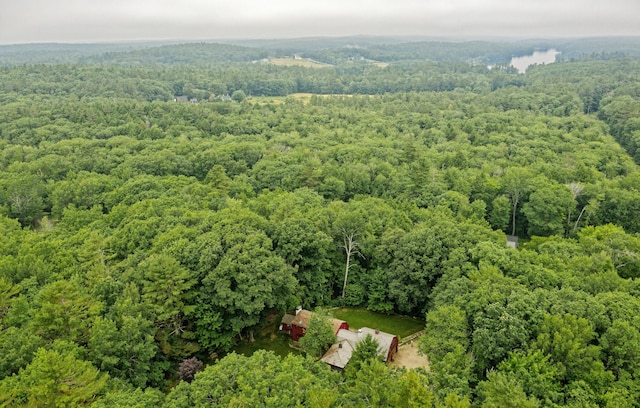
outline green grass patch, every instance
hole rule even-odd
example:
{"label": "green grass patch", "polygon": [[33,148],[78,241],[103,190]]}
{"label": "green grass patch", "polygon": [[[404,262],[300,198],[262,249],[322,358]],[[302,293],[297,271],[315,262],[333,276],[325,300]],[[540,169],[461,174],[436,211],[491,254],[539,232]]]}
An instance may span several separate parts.
{"label": "green grass patch", "polygon": [[291,341],[291,337],[283,333],[277,333],[267,336],[263,336],[259,335],[255,337],[255,342],[250,342],[247,340],[242,341],[231,350],[234,351],[238,354],[242,354],[246,356],[251,356],[256,350],[270,350],[275,354],[283,357],[291,353],[298,354],[301,352],[288,346]]}
{"label": "green grass patch", "polygon": [[277,314],[272,314],[264,321],[264,325],[261,329],[254,331],[254,340],[256,341],[251,342],[247,339],[240,342],[229,351],[247,356],[251,356],[256,350],[269,350],[279,356],[283,357],[291,353],[298,354],[302,353],[288,345],[292,342],[290,335],[279,331],[278,328],[280,321],[281,315]]}
{"label": "green grass patch", "polygon": [[367,327],[396,335],[403,338],[415,333],[424,329],[425,325],[425,321],[407,316],[397,315],[387,315],[370,311],[365,309],[349,308],[340,308],[329,311],[331,315],[336,318],[347,321],[351,329],[356,330],[362,327]]}

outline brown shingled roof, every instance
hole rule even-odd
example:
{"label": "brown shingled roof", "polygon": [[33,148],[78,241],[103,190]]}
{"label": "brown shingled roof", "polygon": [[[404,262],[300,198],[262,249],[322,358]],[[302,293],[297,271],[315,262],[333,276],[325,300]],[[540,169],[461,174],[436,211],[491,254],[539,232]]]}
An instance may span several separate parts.
{"label": "brown shingled roof", "polygon": [[371,335],[378,343],[378,354],[386,361],[389,350],[393,344],[393,340],[397,336],[377,330],[364,327],[358,331],[341,329],[337,335],[338,343],[334,344],[323,356],[321,360],[335,367],[343,369],[349,361],[359,342],[363,340],[367,335]]}
{"label": "brown shingled roof", "polygon": [[281,322],[282,324],[291,325],[291,324],[295,318],[295,315],[289,314],[285,314],[282,319]]}
{"label": "brown shingled roof", "polygon": [[301,310],[300,312],[296,314],[291,324],[307,329],[309,326],[310,319],[313,313],[307,310]]}

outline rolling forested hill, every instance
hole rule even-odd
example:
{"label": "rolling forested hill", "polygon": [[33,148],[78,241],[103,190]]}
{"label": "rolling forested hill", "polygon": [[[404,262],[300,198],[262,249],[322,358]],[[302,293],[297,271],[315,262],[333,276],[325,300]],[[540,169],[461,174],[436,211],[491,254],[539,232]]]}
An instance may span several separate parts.
{"label": "rolling forested hill", "polygon": [[[0,48],[0,295],[0,405],[121,406],[447,406],[638,406],[640,395],[640,151],[640,63],[630,42],[564,41],[582,51],[551,65],[531,67],[525,75],[507,67],[490,69],[485,66],[537,48],[543,42],[497,43],[373,43],[369,38],[364,46],[298,49],[305,42],[239,45],[185,44],[122,50],[85,47],[44,61],[40,49]],[[220,357],[273,318],[298,305],[311,308],[345,305],[426,319],[426,333],[418,342],[432,363],[428,372],[389,369],[375,359],[364,360],[358,368],[338,373],[307,356],[278,357],[268,352]],[[321,68],[272,64],[268,58],[290,55],[293,61],[295,55],[332,64]],[[344,298],[346,236],[356,241],[360,256],[352,256]],[[207,365],[190,383],[185,371],[194,356]],[[519,237],[519,249],[507,248],[507,234]]]}

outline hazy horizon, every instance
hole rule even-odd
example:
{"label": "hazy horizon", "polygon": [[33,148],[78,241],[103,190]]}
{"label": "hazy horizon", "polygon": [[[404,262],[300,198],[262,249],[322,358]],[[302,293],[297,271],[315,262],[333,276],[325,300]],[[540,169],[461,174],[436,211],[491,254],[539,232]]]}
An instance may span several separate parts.
{"label": "hazy horizon", "polygon": [[470,39],[578,38],[589,37],[640,36],[640,26],[637,22],[640,4],[637,0],[611,0],[607,2],[568,0],[562,2],[549,0],[528,1],[520,0],[435,0],[431,1],[411,0],[327,0],[322,2],[310,1],[277,0],[269,3],[252,0],[239,0],[233,3],[201,0],[187,0],[179,3],[166,0],[112,0],[101,2],[88,2],[81,0],[60,0],[53,3],[41,0],[25,0],[18,2],[1,1],[0,44],[128,42],[147,41],[192,41],[362,36],[430,37],[435,38]]}

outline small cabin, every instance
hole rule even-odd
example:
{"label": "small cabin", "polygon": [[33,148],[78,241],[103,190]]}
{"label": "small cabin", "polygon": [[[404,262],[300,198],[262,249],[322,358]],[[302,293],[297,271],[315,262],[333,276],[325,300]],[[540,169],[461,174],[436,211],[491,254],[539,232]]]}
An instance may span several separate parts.
{"label": "small cabin", "polygon": [[394,361],[395,355],[398,351],[398,346],[399,342],[397,336],[374,329],[364,327],[356,331],[345,329],[339,330],[337,337],[338,342],[332,346],[323,356],[321,360],[328,364],[334,369],[339,370],[343,370],[351,358],[353,353],[357,349],[357,344],[369,335],[377,341],[378,345],[378,354],[382,357],[384,362]]}
{"label": "small cabin", "polygon": [[[295,314],[285,314],[281,321],[279,328],[279,330],[290,334],[293,341],[297,341],[306,334],[313,312],[298,307],[295,312]],[[337,334],[340,330],[349,328],[348,323],[345,321],[337,319],[331,319],[330,322],[335,333]]]}

